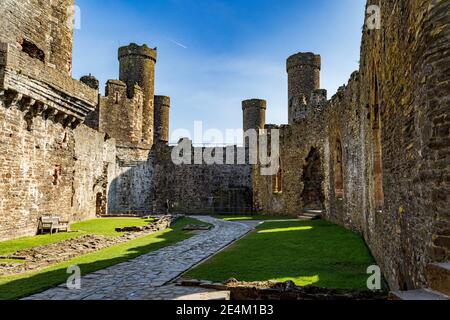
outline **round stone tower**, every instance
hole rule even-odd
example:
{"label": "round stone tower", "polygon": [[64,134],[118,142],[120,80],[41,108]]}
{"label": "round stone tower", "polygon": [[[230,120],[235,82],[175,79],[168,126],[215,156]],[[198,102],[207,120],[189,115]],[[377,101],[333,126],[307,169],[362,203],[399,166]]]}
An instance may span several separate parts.
{"label": "round stone tower", "polygon": [[162,142],[167,144],[169,141],[169,124],[170,102],[170,97],[164,96],[155,96],[154,99],[155,106],[154,113],[154,125],[155,129],[154,134],[154,143]]}
{"label": "round stone tower", "polygon": [[83,76],[80,79],[81,82],[85,84],[91,88],[95,90],[99,90],[99,80],[95,77],[90,74],[89,75]]}
{"label": "round stone tower", "polygon": [[250,129],[254,129],[256,130],[260,129],[264,129],[265,124],[266,120],[266,111],[267,103],[265,100],[257,99],[249,99],[251,100],[246,100],[242,102],[243,116],[243,125],[244,133]]}
{"label": "round stone tower", "polygon": [[144,97],[142,120],[142,143],[150,147],[153,145],[154,117],[154,93],[155,67],[157,55],[156,48],[151,50],[147,45],[139,46],[133,43],[128,46],[119,48],[119,54],[120,72],[119,79],[127,84],[127,91],[130,98],[133,93],[133,89],[135,84],[139,85],[143,91]]}
{"label": "round stone tower", "polygon": [[307,52],[309,53],[298,53],[292,56],[287,59],[288,87],[289,115],[289,124],[293,124],[298,117],[301,117],[310,101],[311,95],[315,90],[320,89],[320,81],[321,59],[320,55],[316,55],[313,53]]}

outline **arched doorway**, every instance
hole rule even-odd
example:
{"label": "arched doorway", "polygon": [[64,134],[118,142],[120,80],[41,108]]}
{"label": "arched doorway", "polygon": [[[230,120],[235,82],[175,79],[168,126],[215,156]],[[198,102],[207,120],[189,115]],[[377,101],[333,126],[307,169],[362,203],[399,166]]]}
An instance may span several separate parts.
{"label": "arched doorway", "polygon": [[96,216],[101,216],[106,214],[106,208],[105,203],[103,198],[103,194],[99,192],[99,193],[96,194]]}
{"label": "arched doorway", "polygon": [[301,196],[302,198],[304,208],[307,209],[323,210],[324,197],[322,189],[323,178],[321,158],[319,152],[316,148],[312,148],[306,160],[306,164],[303,169],[302,181],[304,185],[304,188]]}

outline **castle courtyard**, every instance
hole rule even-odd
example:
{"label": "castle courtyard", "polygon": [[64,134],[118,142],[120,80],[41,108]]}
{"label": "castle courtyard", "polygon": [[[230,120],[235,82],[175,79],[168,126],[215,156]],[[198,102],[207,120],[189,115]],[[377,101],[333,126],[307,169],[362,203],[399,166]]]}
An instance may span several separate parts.
{"label": "castle courtyard", "polygon": [[[191,4],[181,1],[114,1],[102,8],[95,0],[0,0],[0,300],[405,300],[450,300],[450,0],[355,0],[353,4],[316,1],[288,1],[283,6],[267,0],[237,2],[225,0]],[[184,34],[185,43],[167,35]]]}

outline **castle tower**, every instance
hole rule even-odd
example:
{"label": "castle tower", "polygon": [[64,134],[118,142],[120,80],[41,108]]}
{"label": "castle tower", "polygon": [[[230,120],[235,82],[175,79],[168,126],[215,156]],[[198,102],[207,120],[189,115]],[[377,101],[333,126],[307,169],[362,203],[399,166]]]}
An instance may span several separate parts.
{"label": "castle tower", "polygon": [[315,90],[320,89],[320,81],[321,59],[320,55],[316,55],[309,52],[307,53],[298,53],[292,56],[287,59],[288,87],[289,115],[289,124],[293,124],[296,119],[304,117],[306,109],[310,102],[311,96]]}
{"label": "castle tower", "polygon": [[170,97],[164,96],[155,96],[154,99],[155,104],[154,117],[154,143],[162,142],[167,144],[169,141],[169,124],[170,102]]}
{"label": "castle tower", "polygon": [[83,76],[80,78],[80,82],[84,83],[86,85],[95,90],[99,90],[99,80],[95,77],[90,74],[89,75]]}
{"label": "castle tower", "polygon": [[[246,100],[242,102],[243,116],[243,125],[244,135],[248,130],[253,129],[259,131],[259,129],[264,129],[266,122],[266,110],[267,104],[266,100],[256,99],[249,99],[251,100]],[[244,145],[248,146],[248,141],[244,141]]]}
{"label": "castle tower", "polygon": [[127,85],[128,96],[131,97],[133,88],[137,84],[143,90],[144,98],[144,102],[142,112],[142,143],[143,143],[150,147],[153,145],[154,117],[154,90],[155,68],[157,53],[156,49],[151,49],[145,45],[141,46],[134,44],[129,44],[131,45],[119,48],[119,54],[120,72],[119,79]]}
{"label": "castle tower", "polygon": [[249,99],[251,100],[246,100],[242,102],[243,116],[243,126],[244,132],[250,129],[264,129],[265,124],[266,120],[266,110],[267,104],[266,100],[256,99]]}

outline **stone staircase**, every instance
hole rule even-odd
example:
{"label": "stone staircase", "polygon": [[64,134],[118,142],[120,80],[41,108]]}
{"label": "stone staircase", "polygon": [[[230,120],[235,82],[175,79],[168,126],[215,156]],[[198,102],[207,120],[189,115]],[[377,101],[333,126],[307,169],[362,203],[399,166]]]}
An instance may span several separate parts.
{"label": "stone staircase", "polygon": [[314,209],[306,209],[306,207],[303,211],[303,213],[298,215],[298,219],[307,221],[311,220],[315,220],[320,219],[323,212],[322,210]]}
{"label": "stone staircase", "polygon": [[395,291],[390,293],[390,299],[393,300],[450,300],[450,263],[448,262],[446,263],[432,263],[427,266],[427,276],[428,280],[429,288],[406,291]]}

